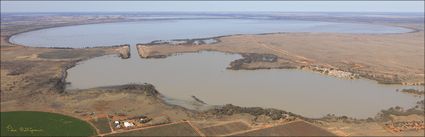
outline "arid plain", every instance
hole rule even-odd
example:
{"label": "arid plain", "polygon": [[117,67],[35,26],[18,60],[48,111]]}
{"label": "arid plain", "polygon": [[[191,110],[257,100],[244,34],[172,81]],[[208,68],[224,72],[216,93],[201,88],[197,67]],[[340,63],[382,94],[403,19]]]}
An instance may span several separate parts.
{"label": "arid plain", "polygon": [[[110,127],[111,131],[104,132],[95,124],[100,135],[111,135],[139,131],[147,135],[153,130],[166,131],[168,127],[173,130],[185,130],[180,135],[214,135],[326,135],[354,136],[373,135],[424,135],[424,107],[423,100],[411,108],[386,108],[374,118],[362,119],[331,115],[320,118],[308,118],[300,114],[295,114],[282,110],[253,107],[239,107],[230,104],[201,111],[191,110],[178,106],[165,103],[161,97],[161,91],[157,91],[153,85],[149,84],[137,85],[133,84],[86,89],[76,92],[67,92],[65,79],[67,75],[66,70],[74,66],[77,62],[99,56],[115,54],[125,58],[129,57],[129,50],[128,45],[124,45],[89,48],[50,48],[30,47],[10,43],[9,38],[13,35],[28,31],[46,28],[72,25],[129,21],[144,21],[139,19],[129,18],[137,15],[68,16],[59,14],[54,16],[33,16],[18,18],[14,16],[2,16],[1,33],[1,112],[10,111],[26,110],[54,112],[72,116],[89,121],[96,119],[107,118],[111,121],[118,119],[124,119],[143,114],[153,118],[149,126],[127,130]],[[376,18],[364,17],[346,17],[327,15],[315,15],[279,14],[267,15],[277,18],[284,18],[304,20],[339,21],[388,25],[410,28],[413,32],[394,34],[350,34],[328,33],[281,33],[250,35],[240,35],[213,37],[219,42],[210,44],[196,44],[192,43],[174,44],[170,43],[152,44],[137,44],[139,55],[130,55],[146,58],[165,57],[179,53],[205,51],[216,51],[241,54],[245,58],[231,63],[229,69],[301,69],[347,79],[360,77],[377,81],[384,84],[424,85],[424,30],[423,17],[402,18],[390,15]],[[277,56],[277,61],[243,61],[257,55],[272,55]],[[293,129],[305,130],[310,132],[301,133]],[[288,131],[283,133],[276,129]]]}

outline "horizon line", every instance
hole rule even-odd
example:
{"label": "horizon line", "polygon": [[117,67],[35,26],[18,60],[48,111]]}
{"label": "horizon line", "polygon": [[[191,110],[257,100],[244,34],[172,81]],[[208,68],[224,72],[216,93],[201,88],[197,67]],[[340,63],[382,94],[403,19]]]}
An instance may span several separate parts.
{"label": "horizon line", "polygon": [[38,11],[34,12],[28,11],[11,11],[13,12],[7,11],[1,11],[1,13],[128,13],[147,12],[199,12],[197,13],[202,12],[272,12],[291,13],[424,13],[425,15],[425,12],[417,11],[175,11],[169,10],[171,11],[166,10],[168,11]]}

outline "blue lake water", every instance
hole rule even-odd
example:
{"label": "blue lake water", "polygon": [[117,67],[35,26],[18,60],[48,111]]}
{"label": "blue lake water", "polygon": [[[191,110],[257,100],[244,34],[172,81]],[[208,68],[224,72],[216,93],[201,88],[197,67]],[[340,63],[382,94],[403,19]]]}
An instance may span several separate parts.
{"label": "blue lake water", "polygon": [[155,40],[162,40],[209,37],[225,35],[244,34],[274,33],[281,32],[327,32],[350,33],[402,33],[412,31],[409,29],[389,26],[365,24],[343,23],[324,22],[312,21],[278,20],[263,20],[233,19],[200,19],[198,20],[155,20],[139,22],[128,22],[114,23],[96,24],[61,27],[33,31],[12,36],[10,40],[15,43],[29,46],[46,47],[70,47],[79,48],[83,47],[104,46],[127,44],[146,43]]}

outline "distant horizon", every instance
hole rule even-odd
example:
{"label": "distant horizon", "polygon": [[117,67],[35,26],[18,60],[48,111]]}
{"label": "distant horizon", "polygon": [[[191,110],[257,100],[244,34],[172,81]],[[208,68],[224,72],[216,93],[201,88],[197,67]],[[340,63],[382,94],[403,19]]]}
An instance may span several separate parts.
{"label": "distant horizon", "polygon": [[2,11],[2,13],[136,13],[151,12],[155,12],[159,13],[161,12],[166,13],[164,12],[184,13],[217,13],[236,12],[251,12],[264,13],[268,12],[285,13],[424,13],[425,15],[425,12],[413,11],[408,12],[392,11],[52,11],[32,12],[27,12],[29,11],[23,12],[15,12],[17,11],[11,12],[6,12]]}
{"label": "distant horizon", "polygon": [[350,12],[357,13],[361,12],[386,13],[424,13],[424,1],[121,1],[40,1],[1,1],[1,12],[8,13],[53,13],[51,12],[62,13],[76,12],[80,13],[85,12],[89,13],[90,12]]}

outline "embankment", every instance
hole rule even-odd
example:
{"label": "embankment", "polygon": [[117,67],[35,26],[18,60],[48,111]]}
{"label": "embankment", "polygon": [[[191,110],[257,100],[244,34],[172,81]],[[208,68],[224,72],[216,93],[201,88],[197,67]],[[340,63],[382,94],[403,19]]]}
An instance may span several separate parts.
{"label": "embankment", "polygon": [[119,54],[119,55],[122,59],[126,59],[130,58],[131,54],[130,56],[130,45],[128,44],[123,44],[125,45],[120,45],[119,48],[116,49]]}

